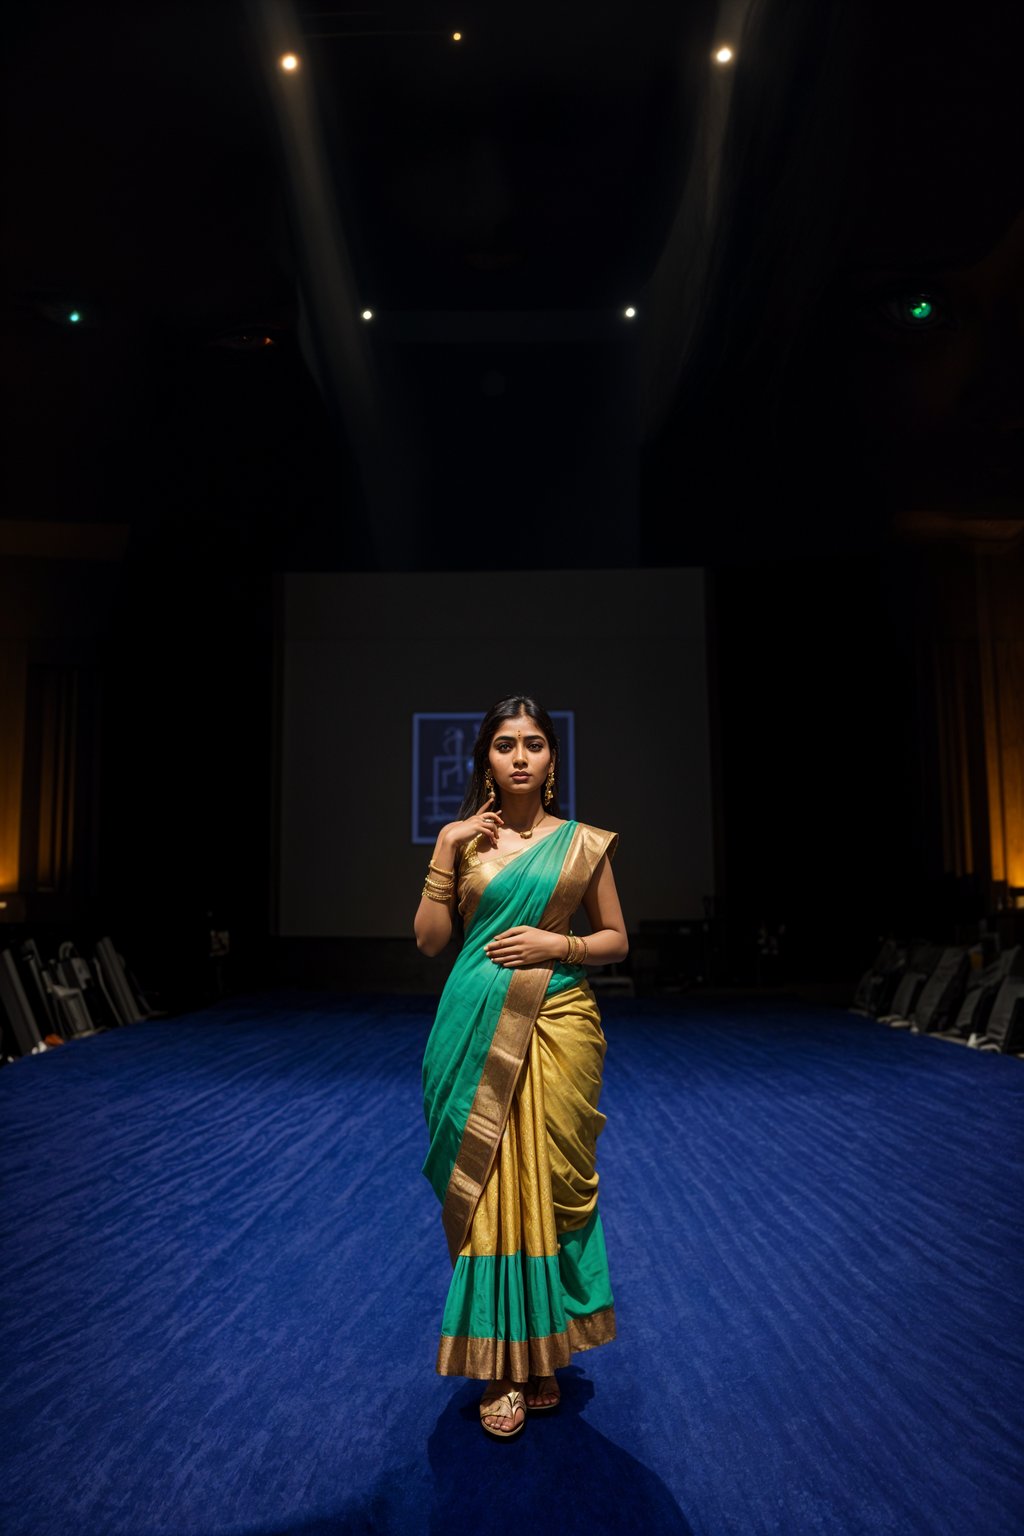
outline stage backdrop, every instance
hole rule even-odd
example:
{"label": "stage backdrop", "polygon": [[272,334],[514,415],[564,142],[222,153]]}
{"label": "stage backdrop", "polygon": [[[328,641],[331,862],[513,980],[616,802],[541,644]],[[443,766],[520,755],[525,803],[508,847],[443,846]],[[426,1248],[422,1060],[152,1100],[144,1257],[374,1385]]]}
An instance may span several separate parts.
{"label": "stage backdrop", "polygon": [[280,577],[277,612],[277,932],[280,936],[410,936],[430,849],[412,842],[413,716],[425,712],[483,711],[497,698],[518,691],[534,694],[548,710],[574,712],[576,817],[621,834],[615,867],[628,927],[646,918],[700,917],[703,897],[714,895],[704,577],[700,569],[673,570],[488,572],[481,574],[288,574]]}

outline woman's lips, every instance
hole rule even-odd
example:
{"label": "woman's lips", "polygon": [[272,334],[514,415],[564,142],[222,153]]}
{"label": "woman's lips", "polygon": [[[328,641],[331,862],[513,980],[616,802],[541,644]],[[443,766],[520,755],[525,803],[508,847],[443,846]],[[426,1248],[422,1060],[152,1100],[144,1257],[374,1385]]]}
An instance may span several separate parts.
{"label": "woman's lips", "polygon": [[513,782],[517,782],[524,781],[529,778],[529,773],[514,773],[510,776]]}

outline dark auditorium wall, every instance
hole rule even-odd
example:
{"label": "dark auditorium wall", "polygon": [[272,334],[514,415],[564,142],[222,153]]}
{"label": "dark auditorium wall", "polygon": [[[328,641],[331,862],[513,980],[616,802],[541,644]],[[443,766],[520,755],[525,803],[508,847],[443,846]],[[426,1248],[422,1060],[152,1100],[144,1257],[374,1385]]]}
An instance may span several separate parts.
{"label": "dark auditorium wall", "polygon": [[927,810],[926,788],[939,774],[927,738],[929,677],[920,671],[921,634],[909,571],[916,569],[917,557],[894,548],[882,553],[793,557],[724,566],[714,572],[711,600],[723,813],[721,910],[727,916],[732,966],[737,979],[756,980],[758,931],[762,924],[779,938],[781,975],[810,977],[854,977],[871,959],[884,932],[931,932],[952,942],[955,911],[935,851],[937,829]]}
{"label": "dark auditorium wall", "polygon": [[408,937],[430,849],[410,842],[411,723],[413,711],[484,709],[505,691],[533,691],[547,708],[576,710],[577,816],[620,833],[617,873],[628,921],[700,915],[702,898],[715,892],[703,572],[688,569],[655,571],[531,571],[524,580],[515,573],[357,575],[300,573],[283,579],[278,638],[280,713],[278,935]]}

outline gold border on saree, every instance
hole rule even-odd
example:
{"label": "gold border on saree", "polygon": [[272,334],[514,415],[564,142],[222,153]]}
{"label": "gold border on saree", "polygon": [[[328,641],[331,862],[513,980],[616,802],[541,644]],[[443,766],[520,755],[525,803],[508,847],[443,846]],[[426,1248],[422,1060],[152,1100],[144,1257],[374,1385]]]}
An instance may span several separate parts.
{"label": "gold border on saree", "polygon": [[[501,1139],[536,1017],[547,991],[554,965],[520,968],[514,972],[466,1122],[443,1203],[442,1220],[453,1268],[464,1243]],[[578,823],[551,896],[538,927],[558,932],[575,914],[603,854],[613,854],[619,836]]]}
{"label": "gold border on saree", "polygon": [[565,1331],[539,1338],[533,1336],[524,1341],[463,1336],[441,1336],[435,1370],[442,1375],[460,1375],[478,1379],[499,1380],[505,1376],[522,1381],[532,1374],[547,1375],[570,1363],[571,1355],[612,1341],[617,1337],[614,1306],[610,1305],[584,1317],[568,1318]]}

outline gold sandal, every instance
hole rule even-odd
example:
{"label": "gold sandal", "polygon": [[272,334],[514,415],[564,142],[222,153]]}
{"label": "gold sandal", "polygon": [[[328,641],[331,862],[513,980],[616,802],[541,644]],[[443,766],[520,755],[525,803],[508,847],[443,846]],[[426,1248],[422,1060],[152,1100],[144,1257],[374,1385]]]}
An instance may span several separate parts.
{"label": "gold sandal", "polygon": [[[491,1398],[482,1398],[480,1404],[480,1423],[485,1432],[494,1437],[505,1440],[513,1438],[519,1434],[525,1426],[527,1415],[527,1406],[522,1392],[514,1388],[512,1390],[498,1394]],[[521,1409],[523,1413],[523,1420],[512,1429],[501,1429],[488,1425],[485,1421],[485,1417],[508,1417],[514,1421],[516,1412]],[[508,1415],[498,1405],[507,1400],[509,1405]]]}
{"label": "gold sandal", "polygon": [[[528,1405],[528,1412],[533,1413],[553,1412],[560,1405],[561,1397],[556,1378],[555,1390],[559,1392],[556,1401],[552,1403]],[[526,1390],[534,1395],[538,1394],[541,1390],[539,1386],[540,1377],[532,1374],[528,1380]]]}

